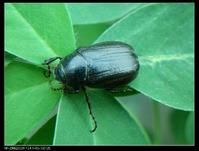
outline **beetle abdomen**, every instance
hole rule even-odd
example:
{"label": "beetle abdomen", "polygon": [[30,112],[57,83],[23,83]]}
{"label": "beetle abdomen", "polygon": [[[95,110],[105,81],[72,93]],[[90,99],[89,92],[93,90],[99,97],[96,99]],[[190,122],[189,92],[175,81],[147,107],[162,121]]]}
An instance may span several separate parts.
{"label": "beetle abdomen", "polygon": [[104,43],[99,43],[95,45],[89,46],[89,48],[85,47],[86,48],[81,48],[77,50],[84,58],[87,62],[87,77],[86,82],[85,82],[87,86],[97,88],[110,88],[126,84],[133,80],[136,76],[139,69],[139,64],[137,58],[137,57],[134,53],[134,52],[133,48],[126,44],[119,42],[102,42]]}

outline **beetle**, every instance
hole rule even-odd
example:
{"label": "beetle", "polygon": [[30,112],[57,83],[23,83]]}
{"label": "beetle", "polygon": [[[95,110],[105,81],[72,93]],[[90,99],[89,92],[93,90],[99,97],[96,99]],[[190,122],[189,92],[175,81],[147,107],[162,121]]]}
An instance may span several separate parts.
{"label": "beetle", "polygon": [[105,42],[98,43],[87,47],[81,47],[77,49],[69,55],[63,58],[59,57],[54,57],[46,60],[41,64],[49,66],[45,75],[49,78],[51,74],[50,65],[55,60],[59,59],[60,61],[54,70],[54,75],[55,79],[62,83],[64,87],[64,91],[71,93],[76,93],[83,89],[90,113],[95,125],[91,132],[95,131],[97,127],[97,123],[91,109],[91,106],[89,102],[88,96],[86,92],[86,87],[96,88],[110,90],[110,91],[116,89],[121,86],[127,84],[136,78],[140,67],[137,55],[135,53],[134,49],[129,45],[123,42],[115,41],[109,41]]}

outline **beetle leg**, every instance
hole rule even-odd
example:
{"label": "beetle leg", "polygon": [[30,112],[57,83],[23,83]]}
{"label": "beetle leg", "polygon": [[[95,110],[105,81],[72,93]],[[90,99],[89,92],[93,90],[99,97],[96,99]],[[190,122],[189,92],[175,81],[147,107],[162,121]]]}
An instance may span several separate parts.
{"label": "beetle leg", "polygon": [[47,71],[44,71],[44,76],[48,78],[49,78],[51,74],[50,65],[52,62],[58,59],[62,60],[61,59],[63,58],[59,57],[55,57],[45,60],[44,61],[42,64],[43,65],[47,65],[48,67]]}
{"label": "beetle leg", "polygon": [[130,95],[138,93],[137,91],[132,88],[128,86],[123,86],[125,87],[118,87],[105,89],[108,91],[112,93],[118,95],[116,94],[121,94],[122,96],[125,95]]}
{"label": "beetle leg", "polygon": [[44,76],[47,78],[49,78],[51,74],[50,67],[50,65],[48,65],[48,70],[45,70],[44,72]]}
{"label": "beetle leg", "polygon": [[133,90],[129,88],[123,88],[117,87],[115,88],[105,89],[113,93],[126,92],[131,92]]}
{"label": "beetle leg", "polygon": [[94,122],[94,127],[91,131],[90,129],[91,134],[93,131],[94,133],[97,127],[97,123],[94,116],[92,112],[91,105],[89,101],[89,98],[86,92],[86,91],[85,87],[82,87],[83,91],[84,92],[86,101],[89,109],[89,113],[91,116]]}
{"label": "beetle leg", "polygon": [[56,88],[52,87],[52,85],[50,81],[51,89],[54,91],[62,91],[66,93],[71,94],[77,93],[81,90],[70,89],[66,87],[64,87]]}
{"label": "beetle leg", "polygon": [[65,93],[71,94],[78,93],[80,91],[78,90],[73,90],[63,89]]}
{"label": "beetle leg", "polygon": [[44,65],[48,65],[55,61],[55,60],[60,59],[61,60],[63,58],[59,57],[52,57],[54,58],[50,58],[46,60],[43,60],[45,61],[41,64]]}
{"label": "beetle leg", "polygon": [[64,91],[65,93],[74,94],[75,93],[77,93],[81,90],[77,89],[73,89],[73,88],[66,85],[65,84]]}
{"label": "beetle leg", "polygon": [[65,89],[62,87],[58,88],[54,88],[52,87],[50,88],[54,91],[63,91]]}
{"label": "beetle leg", "polygon": [[54,91],[60,91],[64,90],[64,87],[63,86],[58,88],[54,88],[52,84],[52,81],[54,80],[50,79],[49,82],[50,88]]}

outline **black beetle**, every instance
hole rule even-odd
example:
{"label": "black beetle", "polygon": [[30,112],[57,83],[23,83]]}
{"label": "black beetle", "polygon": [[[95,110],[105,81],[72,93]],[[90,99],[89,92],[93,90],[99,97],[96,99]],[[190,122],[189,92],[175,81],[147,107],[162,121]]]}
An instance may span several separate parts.
{"label": "black beetle", "polygon": [[89,109],[91,115],[95,123],[95,127],[91,132],[95,131],[97,127],[96,121],[91,111],[91,107],[88,98],[85,87],[86,86],[93,88],[98,88],[110,90],[113,90],[118,87],[126,84],[135,79],[138,73],[139,69],[139,65],[138,58],[134,52],[134,49],[129,45],[125,43],[116,41],[110,41],[106,42],[103,42],[86,47],[79,48],[71,54],[63,58],[59,57],[55,57],[44,61],[43,65],[48,65],[48,77],[51,73],[49,64],[58,59],[60,59],[59,64],[55,67],[54,72],[55,79],[63,83],[65,92],[78,92],[82,89],[84,92]]}

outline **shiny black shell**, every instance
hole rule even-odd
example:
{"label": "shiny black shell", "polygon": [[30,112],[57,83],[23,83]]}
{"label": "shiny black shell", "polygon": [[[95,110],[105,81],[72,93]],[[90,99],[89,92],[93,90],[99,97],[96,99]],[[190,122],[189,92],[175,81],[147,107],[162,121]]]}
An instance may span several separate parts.
{"label": "shiny black shell", "polygon": [[109,41],[111,42],[104,42],[92,45],[87,47],[83,47],[78,49],[71,54],[62,59],[55,69],[54,73],[57,80],[63,82],[66,86],[75,90],[79,90],[81,86],[86,86],[94,88],[98,88],[109,89],[122,85],[124,85],[135,79],[138,73],[139,69],[139,65],[138,58],[134,52],[133,48],[129,45],[125,43],[121,42]]}

